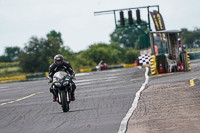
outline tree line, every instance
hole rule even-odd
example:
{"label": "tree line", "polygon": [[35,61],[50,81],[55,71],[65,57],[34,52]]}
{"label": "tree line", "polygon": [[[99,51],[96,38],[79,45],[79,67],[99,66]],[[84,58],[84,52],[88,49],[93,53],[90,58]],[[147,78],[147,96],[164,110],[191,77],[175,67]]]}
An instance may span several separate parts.
{"label": "tree line", "polygon": [[[200,40],[200,28],[196,27],[195,26],[194,30],[188,30],[187,28],[183,28],[181,29],[183,37],[183,41],[182,39],[183,44],[188,45],[194,44],[192,43],[196,40]],[[199,44],[200,46],[200,41]]]}
{"label": "tree line", "polygon": [[[139,55],[139,51],[132,48],[126,47],[121,47],[118,42],[113,42],[113,41],[109,44],[103,43],[99,43],[90,45],[88,49],[84,51],[82,51],[78,53],[74,53],[68,46],[64,46],[63,43],[60,32],[57,32],[53,30],[48,33],[45,38],[39,38],[35,36],[31,37],[28,43],[27,42],[22,50],[18,47],[7,47],[5,51],[6,54],[0,57],[0,62],[6,62],[19,61],[19,66],[23,72],[32,72],[30,73],[39,72],[43,72],[48,71],[49,67],[50,64],[54,62],[53,58],[57,54],[61,54],[64,56],[64,60],[70,62],[72,66],[77,72],[82,68],[93,68],[98,64],[100,60],[104,60],[108,65],[111,65],[123,63],[133,63]],[[7,57],[7,60],[3,60],[6,59]]]}
{"label": "tree line", "polygon": [[[127,64],[132,63],[138,58],[139,54],[138,46],[139,44],[139,39],[143,34],[136,28],[116,28],[110,35],[110,44],[104,43],[96,43],[89,46],[87,50],[78,52],[79,53],[74,53],[69,47],[64,45],[62,38],[62,34],[53,30],[48,33],[44,39],[44,37],[40,38],[33,36],[30,39],[25,45],[23,49],[21,49],[18,47],[6,47],[4,55],[0,56],[0,62],[10,62],[17,61],[19,62],[19,66],[23,72],[32,72],[30,73],[39,72],[43,72],[48,71],[49,65],[54,62],[53,57],[57,54],[61,54],[64,56],[64,60],[70,62],[72,66],[77,73],[81,68],[94,68],[98,64],[100,60],[104,60],[108,65],[111,65],[125,63]],[[199,39],[200,35],[200,29],[196,28],[192,31],[190,31],[185,28],[181,29],[183,34],[183,44],[190,44],[195,39]],[[146,26],[141,27],[142,31],[148,30]],[[144,20],[143,23],[147,23]]]}

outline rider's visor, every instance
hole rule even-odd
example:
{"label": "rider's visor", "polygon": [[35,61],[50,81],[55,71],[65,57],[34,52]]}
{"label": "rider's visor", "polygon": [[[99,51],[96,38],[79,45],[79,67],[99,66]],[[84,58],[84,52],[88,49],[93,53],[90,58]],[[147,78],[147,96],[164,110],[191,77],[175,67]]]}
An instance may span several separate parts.
{"label": "rider's visor", "polygon": [[56,64],[61,64],[61,61],[56,61]]}

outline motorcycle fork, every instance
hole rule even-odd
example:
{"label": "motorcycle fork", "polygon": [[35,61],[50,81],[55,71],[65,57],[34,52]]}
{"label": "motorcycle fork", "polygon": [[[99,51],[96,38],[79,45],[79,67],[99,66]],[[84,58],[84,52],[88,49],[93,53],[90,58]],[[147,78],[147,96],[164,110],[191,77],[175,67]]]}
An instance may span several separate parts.
{"label": "motorcycle fork", "polygon": [[69,86],[68,85],[66,94],[67,98],[67,102],[70,102],[71,100],[71,86]]}
{"label": "motorcycle fork", "polygon": [[[70,102],[71,100],[71,87],[67,87],[65,91],[66,94],[67,102]],[[57,95],[57,102],[61,104],[61,92],[58,88],[56,95]]]}

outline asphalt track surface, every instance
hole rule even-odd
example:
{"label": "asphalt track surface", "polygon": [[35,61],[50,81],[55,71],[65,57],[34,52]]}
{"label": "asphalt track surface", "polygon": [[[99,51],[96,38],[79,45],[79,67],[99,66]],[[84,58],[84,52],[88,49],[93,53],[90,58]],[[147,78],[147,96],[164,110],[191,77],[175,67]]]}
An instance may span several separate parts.
{"label": "asphalt track surface", "polygon": [[77,75],[75,82],[77,86],[76,93],[76,101],[70,103],[70,111],[66,113],[62,112],[61,106],[57,103],[52,102],[52,94],[49,93],[49,85],[47,84],[47,80],[42,80],[23,82],[4,84],[0,84],[0,133],[56,133],[54,132],[63,133],[117,133],[121,122],[130,108],[137,92],[145,81],[145,68],[141,69],[135,68],[129,68],[110,70],[90,73],[86,75]]}

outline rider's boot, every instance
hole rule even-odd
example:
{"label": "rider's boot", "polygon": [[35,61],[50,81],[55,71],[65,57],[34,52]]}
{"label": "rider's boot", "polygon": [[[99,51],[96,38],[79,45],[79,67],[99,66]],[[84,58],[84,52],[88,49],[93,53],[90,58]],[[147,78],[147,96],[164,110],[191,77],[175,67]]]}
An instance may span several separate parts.
{"label": "rider's boot", "polygon": [[76,86],[73,82],[72,86],[71,99],[73,101],[75,101],[75,94],[74,94],[76,87]]}
{"label": "rider's boot", "polygon": [[53,102],[55,102],[56,101],[56,97],[53,93]]}
{"label": "rider's boot", "polygon": [[73,91],[71,94],[71,101],[75,101],[75,96]]}
{"label": "rider's boot", "polygon": [[51,87],[50,88],[50,92],[52,93],[53,97],[53,101],[54,103],[56,101],[56,97]]}

